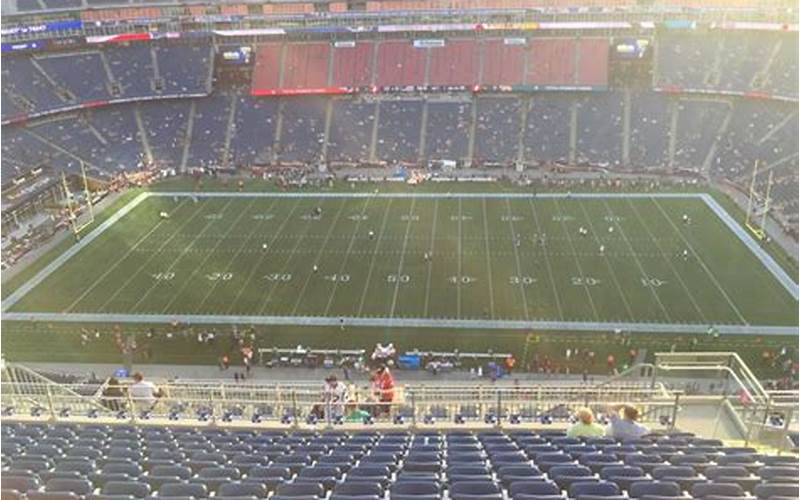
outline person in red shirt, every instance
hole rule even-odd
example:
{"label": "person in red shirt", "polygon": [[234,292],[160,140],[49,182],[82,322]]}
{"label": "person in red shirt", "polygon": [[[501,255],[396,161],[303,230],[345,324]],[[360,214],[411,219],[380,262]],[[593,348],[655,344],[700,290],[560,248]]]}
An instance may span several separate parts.
{"label": "person in red shirt", "polygon": [[394,393],[395,381],[390,371],[385,365],[381,365],[377,370],[375,376],[375,382],[376,388],[380,391],[379,396],[379,400],[382,404],[379,409],[378,414],[388,414],[390,410],[390,405],[394,399]]}

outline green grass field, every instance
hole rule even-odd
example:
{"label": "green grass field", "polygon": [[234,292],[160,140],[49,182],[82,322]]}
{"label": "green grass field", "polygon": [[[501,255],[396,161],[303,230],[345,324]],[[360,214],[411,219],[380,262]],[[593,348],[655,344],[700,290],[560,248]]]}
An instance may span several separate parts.
{"label": "green grass field", "polygon": [[[298,325],[306,318],[400,320],[424,319],[445,324],[452,319],[488,322],[534,321],[597,324],[596,331],[607,331],[606,324],[647,324],[676,325],[752,325],[797,327],[797,301],[701,199],[627,198],[462,197],[449,195],[392,197],[384,196],[318,198],[311,193],[297,198],[223,196],[210,198],[160,196],[147,198],[8,308],[6,313],[55,313],[129,316],[126,321],[135,322],[140,315],[205,318],[210,323],[229,316],[297,318]],[[164,210],[171,215],[164,221],[158,215]],[[322,216],[312,214],[316,207],[322,208]]]}

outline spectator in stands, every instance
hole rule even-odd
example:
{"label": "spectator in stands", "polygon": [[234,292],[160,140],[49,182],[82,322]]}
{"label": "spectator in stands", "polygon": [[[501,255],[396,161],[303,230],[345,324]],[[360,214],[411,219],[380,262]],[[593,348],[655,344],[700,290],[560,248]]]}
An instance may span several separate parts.
{"label": "spectator in stands", "polygon": [[605,429],[594,421],[594,416],[591,409],[585,407],[579,409],[576,413],[577,422],[567,429],[567,437],[600,437],[605,435]]}
{"label": "spectator in stands", "polygon": [[606,430],[607,436],[620,440],[624,440],[637,439],[650,433],[649,429],[638,422],[640,416],[638,410],[630,405],[624,404],[615,406],[609,407],[609,416],[610,422]]}
{"label": "spectator in stands", "polygon": [[125,406],[123,398],[124,398],[124,394],[122,388],[118,379],[114,377],[110,377],[102,394],[102,404],[110,410],[115,411],[121,411]]}
{"label": "spectator in stands", "polygon": [[377,366],[381,366],[389,363],[396,354],[396,349],[392,342],[384,346],[380,343],[377,343],[373,352],[371,356],[371,359]]}
{"label": "spectator in stands", "polygon": [[390,412],[390,406],[394,399],[394,393],[395,381],[388,367],[383,365],[376,370],[375,377],[375,385],[378,392],[378,400],[381,404],[377,412],[378,415],[387,414]]}
{"label": "spectator in stands", "polygon": [[325,378],[325,385],[323,391],[323,399],[324,409],[327,415],[331,418],[344,417],[345,404],[348,400],[348,392],[345,384],[339,383],[337,377],[332,374]]}
{"label": "spectator in stands", "polygon": [[163,394],[161,390],[157,388],[155,384],[149,381],[144,380],[143,374],[137,371],[133,376],[134,383],[129,388],[129,392],[132,400],[137,409],[141,411],[148,411],[152,409]]}

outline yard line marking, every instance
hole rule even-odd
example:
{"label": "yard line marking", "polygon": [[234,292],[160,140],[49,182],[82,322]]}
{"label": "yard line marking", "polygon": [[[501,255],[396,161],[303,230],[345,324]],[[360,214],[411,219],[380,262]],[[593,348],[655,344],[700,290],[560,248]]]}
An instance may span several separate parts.
{"label": "yard line marking", "polygon": [[411,216],[413,213],[416,201],[416,198],[412,198],[411,204],[409,210],[409,219],[407,223],[405,234],[398,267],[397,276],[389,317],[392,318],[394,317],[399,290],[401,282],[400,278],[402,271],[408,240],[408,236],[412,222]]}
{"label": "yard line marking", "polygon": [[655,198],[651,198],[653,202],[659,210],[662,215],[679,235],[690,251],[700,264],[703,269],[729,304],[739,318],[741,322],[747,325],[749,324],[733,301],[721,285],[714,274],[710,270],[691,244],[678,227],[674,223]]}
{"label": "yard line marking", "polygon": [[376,256],[384,233],[389,213],[393,199],[391,199],[387,205],[382,222],[380,231],[370,260],[370,264],[367,277],[359,304],[357,316],[361,318],[364,304],[370,284]]}
{"label": "yard line marking", "polygon": [[482,204],[484,237],[485,246],[488,277],[489,278],[488,282],[490,305],[490,318],[494,318],[495,314],[493,288],[493,282],[489,240],[488,233],[488,218],[486,204],[486,200],[485,198],[481,200]]}
{"label": "yard line marking", "polygon": [[[204,256],[199,265],[194,268],[187,278],[180,286],[177,292],[172,294],[172,298],[167,303],[162,310],[162,313],[166,313],[169,308],[182,294],[184,290],[195,276],[200,272],[205,272],[205,265],[209,258],[214,255],[222,244],[228,240],[225,238],[220,238],[211,250]],[[255,201],[255,199],[249,203],[245,209],[241,210],[227,230],[225,234],[230,234],[236,227],[245,215],[251,208]],[[210,294],[214,287],[212,285],[208,293]],[[206,300],[204,296],[203,302]]]}
{"label": "yard line marking", "polygon": [[[626,310],[631,321],[635,321],[635,317],[634,314],[621,285],[608,255],[603,255],[603,258],[610,272],[612,278]],[[592,233],[593,239],[600,246],[599,233],[595,229],[594,225],[583,203],[578,203],[586,219]]]}
{"label": "yard line marking", "polygon": [[[190,242],[178,256],[170,265],[165,272],[170,272],[198,240],[199,236],[203,234],[214,222],[221,219],[209,219],[198,233],[198,237],[194,237]],[[158,282],[154,281],[145,293],[141,294],[139,298],[131,309],[134,313],[139,306],[152,292],[157,287]],[[228,206],[231,204],[232,200],[229,200],[219,211],[220,214],[224,213]],[[193,272],[190,277],[195,273]]]}
{"label": "yard line marking", "polygon": [[424,311],[423,316],[427,318],[429,310],[429,300],[431,287],[432,269],[433,259],[435,244],[435,235],[437,220],[439,199],[434,199],[433,219],[429,247],[429,251],[431,257],[428,262],[428,268],[424,304]]}
{"label": "yard line marking", "polygon": [[[141,266],[134,272],[132,272],[122,285],[116,289],[106,301],[99,307],[99,311],[101,312],[118,297],[121,292],[135,279],[137,278],[142,271],[159,253],[163,249],[177,236],[178,232],[171,235],[163,241],[156,252],[149,256]],[[188,217],[186,221],[182,224],[179,229],[182,229],[190,224],[196,217],[205,212],[202,210],[196,210],[198,211]]]}
{"label": "yard line marking", "polygon": [[[252,268],[243,286],[239,290],[232,301],[231,301],[226,314],[230,314],[230,312],[237,303],[245,291],[263,262],[266,256],[266,252],[262,252],[256,264]],[[268,244],[268,252],[273,253],[272,247],[275,243],[288,222],[293,219],[294,212],[301,203],[299,198],[297,198],[289,213],[280,225],[277,231],[272,236]]]}
{"label": "yard line marking", "polygon": [[[155,225],[143,236],[120,258],[116,260],[112,266],[98,277],[91,285],[66,308],[63,312],[71,312],[77,304],[81,301],[98,285],[125,260],[134,252],[135,252],[142,243],[165,222],[165,219],[160,219],[158,223]],[[174,214],[186,203],[184,199],[175,209]]]}
{"label": "yard line marking", "polygon": [[[332,223],[327,231],[325,241],[324,239],[316,254],[313,265],[317,265],[319,262],[331,235],[337,224],[347,200],[343,199],[339,206],[339,207]],[[295,315],[304,295],[306,289],[314,273],[310,273],[306,278],[294,304],[291,314]]]}
{"label": "yard line marking", "polygon": [[[296,243],[289,254],[288,258],[281,264],[279,272],[281,274],[285,273],[289,265],[293,260],[296,255],[300,254],[298,250],[301,244],[304,242],[305,238],[298,238]],[[265,309],[271,300],[274,293],[278,286],[278,282],[274,282],[269,291],[265,297],[264,301],[259,309],[259,314],[263,314]],[[306,222],[306,234],[309,230],[313,220],[309,218]]]}
{"label": "yard line marking", "polygon": [[[373,198],[369,197],[366,201],[359,215],[360,216],[350,237],[349,243],[341,262],[341,264],[338,270],[337,274],[342,274],[349,259],[353,247],[356,240],[356,236],[359,232],[360,226],[364,216],[370,203]],[[333,288],[329,296],[324,313],[325,316],[327,316],[333,303],[340,280],[333,281]]]}
{"label": "yard line marking", "polygon": [[[689,298],[692,304],[704,323],[709,321],[699,306],[688,286],[685,283],[673,262],[672,259],[668,258],[659,243],[657,238],[653,237],[652,239],[658,248],[662,258],[666,261]],[[631,208],[636,218],[649,236],[653,236],[648,226],[643,219],[635,205],[629,199],[627,202]]]}
{"label": "yard line marking", "polygon": [[[233,264],[243,252],[253,238],[253,236],[258,234],[264,224],[271,219],[261,218],[255,226],[253,230],[248,233],[247,237],[243,239],[243,242],[237,250],[224,268],[225,273],[229,272],[233,265]],[[202,311],[204,304],[217,288],[217,286],[223,282],[223,280],[217,280],[214,283],[200,302],[198,306],[195,310],[196,314]],[[267,210],[268,213],[272,211],[278,199],[273,199]],[[245,212],[251,207],[249,205],[248,208]],[[230,238],[226,238],[226,240],[230,240]]]}
{"label": "yard line marking", "polygon": [[[586,284],[584,279],[583,286],[586,292],[591,309],[592,309],[595,320],[599,321],[599,315],[588,285]],[[576,254],[575,247],[564,222],[563,217],[559,217],[559,224],[567,239],[568,244],[573,254]],[[575,256],[575,260],[578,271],[583,278],[585,275],[579,259]],[[563,212],[557,198],[555,200],[556,208],[561,216]]]}
{"label": "yard line marking", "polygon": [[463,219],[462,210],[462,198],[458,197],[458,238],[457,253],[458,273],[457,271],[458,279],[456,284],[457,298],[457,311],[456,318],[461,319],[461,296],[462,262],[462,223]]}
{"label": "yard line marking", "polygon": [[[509,216],[508,218],[509,228],[511,235],[511,243],[514,250],[515,262],[516,260],[517,275],[522,276],[523,275],[519,253],[516,246],[516,234],[512,218],[510,201],[506,198],[506,204]],[[530,319],[526,293],[525,294],[524,285],[521,279],[520,280],[519,286],[522,297],[526,321]]]}
{"label": "yard line marking", "polygon": [[[550,254],[547,245],[542,246],[542,251],[545,261],[554,296],[559,317],[563,322],[564,316],[558,291],[556,286],[552,268],[550,261]],[[528,200],[538,234],[543,234],[543,229],[540,225],[538,215],[534,206],[533,199],[529,198]]]}

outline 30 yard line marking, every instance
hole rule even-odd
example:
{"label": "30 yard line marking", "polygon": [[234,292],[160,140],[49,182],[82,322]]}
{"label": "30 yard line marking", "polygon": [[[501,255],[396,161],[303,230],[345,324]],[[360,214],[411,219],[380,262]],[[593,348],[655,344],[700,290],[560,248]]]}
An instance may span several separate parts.
{"label": "30 yard line marking", "polygon": [[[559,317],[563,322],[564,318],[560,297],[556,286],[551,263],[550,265],[549,251],[546,245],[541,245],[542,251],[544,257],[549,278],[553,292]],[[543,230],[539,223],[538,215],[534,206],[533,199],[529,197],[528,201],[538,234],[543,234]]]}
{"label": "30 yard line marking", "polygon": [[[317,265],[319,262],[324,252],[330,237],[334,230],[341,216],[344,206],[348,200],[343,199],[339,206],[333,221],[326,234],[326,238],[323,241],[316,254],[313,265]],[[297,294],[297,298],[292,309],[291,315],[295,315],[305,293],[305,291],[313,275],[313,272],[307,276],[299,293]]]}
{"label": "30 yard line marking", "polygon": [[190,215],[181,225],[176,232],[173,233],[163,241],[156,252],[152,253],[138,269],[134,272],[130,273],[130,276],[125,280],[121,286],[117,287],[114,291],[98,309],[102,313],[107,306],[113,302],[119,295],[133,280],[137,278],[142,271],[159,253],[163,249],[179,234],[181,229],[188,226],[196,217],[204,213],[204,210],[197,210],[194,214]]}
{"label": "30 yard line marking", "polygon": [[413,215],[416,201],[416,198],[412,198],[411,204],[409,210],[409,219],[407,222],[400,259],[397,272],[397,277],[391,305],[389,317],[393,318],[395,313],[397,300],[399,292],[399,289],[401,282],[400,276],[402,275],[402,271],[408,240],[408,236],[412,222],[411,216]]}
{"label": "30 yard line marking", "polygon": [[[181,296],[183,292],[195,276],[199,273],[203,273],[207,270],[205,264],[211,257],[215,255],[220,246],[228,240],[224,237],[219,239],[212,249],[204,256],[199,265],[195,267],[189,275],[180,286],[177,292],[173,293],[171,298],[163,308],[161,314],[166,313],[174,302]],[[224,235],[226,236],[233,231],[245,215],[251,208],[255,200],[249,202],[245,209],[241,210],[234,220],[229,226]]]}
{"label": "30 yard line marking", "polygon": [[[305,238],[298,238],[296,243],[292,249],[289,256],[281,266],[279,273],[281,274],[285,273],[289,265],[293,260],[295,256],[300,255],[296,252],[303,242]],[[264,301],[259,309],[259,314],[263,316],[264,311],[271,300],[274,293],[278,286],[278,282],[274,282],[269,291],[265,297]],[[313,220],[309,219],[306,225],[305,230],[306,234],[309,230]]]}
{"label": "30 yard line marking", "polygon": [[[519,254],[516,244],[516,234],[513,222],[510,201],[506,199],[506,203],[508,214],[509,229],[511,234],[511,244],[514,251],[517,273],[518,276],[523,276]],[[530,320],[529,308],[528,307],[527,298],[522,281],[521,279],[519,285],[521,295],[523,300],[524,311],[526,320]]]}
{"label": "30 yard line marking", "polygon": [[[634,260],[642,276],[648,276],[648,274],[637,255],[636,252],[631,243],[628,239],[624,230],[620,222],[617,220],[610,223],[616,226],[622,236],[624,241],[630,250]],[[667,321],[671,323],[672,319],[668,311],[654,287],[647,287],[655,299]],[[614,214],[606,200],[603,200],[602,202],[607,214],[612,217]]]}
{"label": "30 yard line marking", "polygon": [[[262,253],[255,265],[251,267],[251,271],[242,287],[238,291],[228,307],[227,314],[230,314],[233,307],[237,305],[241,296],[245,291],[263,262],[266,256],[266,252],[262,252]],[[289,213],[281,223],[277,231],[274,232],[268,244],[267,250],[270,251],[270,250],[281,234],[287,224],[293,217],[296,210],[301,203],[301,198],[296,198],[295,202],[292,207]]]}
{"label": "30 yard line marking", "polygon": [[[112,272],[135,251],[137,250],[140,244],[141,244],[166,221],[162,219],[155,225],[133,245],[128,250],[122,257],[117,259],[107,270],[94,280],[92,284],[77,297],[64,311],[66,313],[72,311],[75,306],[81,301]],[[174,214],[186,203],[184,199],[176,208]]]}
{"label": "30 yard line marking", "polygon": [[651,197],[651,199],[662,215],[679,235],[690,251],[731,307],[739,318],[741,322],[746,325],[749,324],[733,301],[721,285],[714,274],[710,270],[691,244],[661,206],[656,198]]}
{"label": "30 yard line marking", "polygon": [[[608,268],[613,281],[621,298],[630,320],[635,322],[635,318],[634,314],[621,285],[608,255],[604,253],[603,258]],[[594,225],[583,203],[578,203],[586,219],[592,233],[592,236],[596,244],[601,245],[598,234],[600,234],[595,229]]]}
{"label": "30 yard line marking", "polygon": [[374,268],[375,260],[386,226],[388,220],[388,216],[392,203],[393,199],[389,199],[391,200],[387,203],[377,241],[376,241],[370,261],[367,277],[360,300],[356,316],[361,317],[368,290],[370,285],[372,272]]}
{"label": "30 yard line marking", "polygon": [[429,302],[431,287],[431,283],[433,264],[433,259],[435,244],[435,235],[438,212],[438,207],[439,199],[434,200],[433,218],[431,228],[431,233],[429,246],[430,258],[427,265],[428,268],[425,292],[424,307],[423,317],[428,317],[429,309]]}
{"label": "30 yard line marking", "polygon": [[[600,320],[598,312],[589,288],[584,279],[583,287],[586,292],[589,303],[596,321]],[[574,244],[564,221],[561,216],[559,225],[566,236],[568,244],[573,254],[577,253],[576,252]],[[585,275],[579,259],[576,256],[575,260],[578,271],[583,278]],[[559,203],[558,199],[554,199],[559,215],[563,215],[563,212]]]}
{"label": "30 yard line marking", "polygon": [[[191,240],[189,244],[185,246],[183,251],[177,256],[164,272],[171,272],[178,263],[183,257],[194,245],[205,231],[214,224],[215,219],[209,219],[208,221],[198,233],[196,237]],[[154,281],[150,287],[141,295],[131,309],[132,312],[136,312],[136,310],[152,292],[158,285],[158,281]],[[220,214],[224,213],[233,200],[231,199],[225,203],[225,204],[219,211]]]}
{"label": "30 yard line marking", "polygon": [[488,224],[488,218],[485,197],[481,201],[482,204],[483,220],[484,238],[486,254],[486,258],[488,277],[488,282],[490,305],[490,318],[494,318],[495,316],[492,269],[491,263],[490,252]]}
{"label": "30 yard line marking", "polygon": [[673,274],[677,279],[686,293],[696,311],[699,315],[704,323],[708,321],[707,317],[705,315],[695,299],[693,294],[682,278],[680,273],[675,266],[672,260],[667,257],[659,242],[657,237],[656,239],[643,219],[635,205],[630,200],[626,200],[635,216],[640,224],[655,243],[657,247],[662,254],[664,262],[667,262]]}
{"label": "30 yard line marking", "polygon": [[[259,232],[263,225],[270,219],[262,218],[258,222],[254,227],[254,229],[248,233],[246,238],[244,238],[242,243],[224,268],[225,273],[229,272],[243,251],[248,245],[256,234],[260,234]],[[195,310],[196,313],[200,313],[203,309],[204,304],[212,294],[216,290],[217,286],[223,282],[223,280],[217,280],[212,285]],[[278,199],[273,199],[267,210],[267,214],[272,211]]]}
{"label": "30 yard line marking", "polygon": [[[364,216],[370,203],[374,199],[370,197],[366,199],[366,201],[360,213],[354,229],[350,237],[349,243],[337,272],[337,274],[342,274],[348,261],[358,233]],[[338,289],[339,280],[333,281],[333,287],[329,295],[329,298],[326,305],[324,313],[325,316],[329,315],[330,309],[333,303],[337,289]]]}

